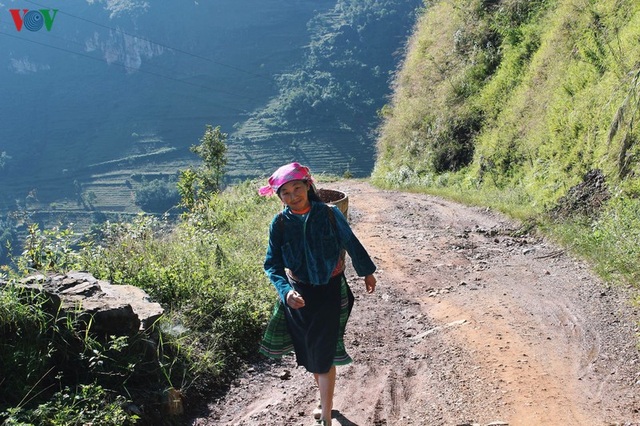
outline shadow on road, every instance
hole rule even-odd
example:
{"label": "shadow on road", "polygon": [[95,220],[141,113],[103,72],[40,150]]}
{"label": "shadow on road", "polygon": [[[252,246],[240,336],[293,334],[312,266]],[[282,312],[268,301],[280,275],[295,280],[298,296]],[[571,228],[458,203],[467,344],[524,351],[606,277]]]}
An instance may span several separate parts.
{"label": "shadow on road", "polygon": [[332,417],[342,426],[359,426],[359,425],[353,422],[348,419],[338,411],[333,409],[332,413]]}

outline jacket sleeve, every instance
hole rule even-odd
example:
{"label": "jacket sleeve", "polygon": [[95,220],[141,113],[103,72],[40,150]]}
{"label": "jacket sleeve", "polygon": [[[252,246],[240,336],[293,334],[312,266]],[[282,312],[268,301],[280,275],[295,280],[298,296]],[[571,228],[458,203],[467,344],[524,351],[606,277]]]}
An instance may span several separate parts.
{"label": "jacket sleeve", "polygon": [[286,304],[286,295],[292,288],[286,276],[284,263],[282,254],[283,236],[279,229],[278,222],[278,215],[276,215],[272,221],[270,226],[268,247],[264,264],[265,272],[276,289],[282,301]]}
{"label": "jacket sleeve", "polygon": [[366,250],[355,235],[343,214],[337,207],[332,206],[339,236],[339,241],[342,248],[346,250],[350,257],[355,270],[358,275],[362,277],[375,273],[376,267]]}

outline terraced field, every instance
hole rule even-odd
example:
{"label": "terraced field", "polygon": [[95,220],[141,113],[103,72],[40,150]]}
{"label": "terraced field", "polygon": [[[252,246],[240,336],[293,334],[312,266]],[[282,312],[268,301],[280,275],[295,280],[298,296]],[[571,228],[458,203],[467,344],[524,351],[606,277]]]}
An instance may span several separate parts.
{"label": "terraced field", "polygon": [[329,129],[321,127],[299,131],[283,131],[275,132],[256,120],[250,120],[234,134],[235,138],[230,145],[229,156],[231,168],[227,174],[233,179],[242,179],[262,174],[266,175],[282,164],[294,160],[309,165],[315,173],[326,173],[340,175],[348,171],[355,176],[365,176],[369,174],[373,166],[374,150],[369,141],[347,129]]}

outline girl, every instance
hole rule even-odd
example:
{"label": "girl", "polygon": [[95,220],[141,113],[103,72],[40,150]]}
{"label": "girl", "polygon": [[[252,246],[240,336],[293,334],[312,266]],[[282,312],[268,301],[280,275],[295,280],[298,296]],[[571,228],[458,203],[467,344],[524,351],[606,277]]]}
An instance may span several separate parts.
{"label": "girl", "polygon": [[279,167],[268,180],[269,184],[261,188],[259,193],[264,196],[277,194],[285,206],[283,211],[275,216],[270,226],[269,242],[264,267],[269,278],[279,294],[281,301],[268,326],[260,351],[267,356],[278,358],[293,348],[297,363],[313,374],[320,393],[320,406],[313,414],[320,425],[330,425],[336,376],[336,365],[344,365],[352,361],[345,349],[343,339],[346,324],[354,302],[354,298],[344,276],[344,250],[348,253],[357,274],[364,278],[367,293],[373,293],[376,283],[375,272],[376,268],[368,254],[352,231],[344,216],[337,207],[324,204],[319,197],[308,168],[295,162]]}

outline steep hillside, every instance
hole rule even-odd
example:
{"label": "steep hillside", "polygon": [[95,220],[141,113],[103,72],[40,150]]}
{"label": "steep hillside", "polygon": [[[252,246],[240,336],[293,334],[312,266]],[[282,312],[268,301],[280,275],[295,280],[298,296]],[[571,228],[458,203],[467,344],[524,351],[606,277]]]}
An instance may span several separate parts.
{"label": "steep hillside", "polygon": [[639,193],[640,135],[637,129],[640,88],[640,3],[632,0],[606,1],[572,0],[505,0],[499,1],[456,0],[432,2],[421,17],[411,41],[406,61],[396,78],[394,99],[386,109],[378,147],[378,161],[374,174],[376,180],[394,185],[450,186],[481,191],[509,193],[512,201],[531,206],[538,212],[551,205],[591,169],[602,169],[609,185],[635,198]]}
{"label": "steep hillside", "polygon": [[32,209],[48,209],[54,202],[60,209],[78,201],[78,185],[82,186],[82,195],[95,194],[95,208],[99,210],[138,210],[131,202],[131,173],[168,178],[187,162],[194,162],[198,159],[187,149],[201,138],[206,124],[221,125],[226,132],[277,93],[273,78],[301,61],[308,38],[306,23],[317,14],[332,7],[336,0],[322,0],[312,4],[279,0],[238,2],[231,0],[211,2],[146,2],[138,0],[122,0],[117,2],[70,0],[54,5],[58,11],[50,31],[16,30],[10,9],[36,9],[34,2],[25,0],[23,5],[11,3],[0,6],[0,46],[6,54],[0,60],[3,97],[0,101],[3,125],[0,131],[0,154],[4,153],[0,169],[0,210],[24,207],[26,201]]}

